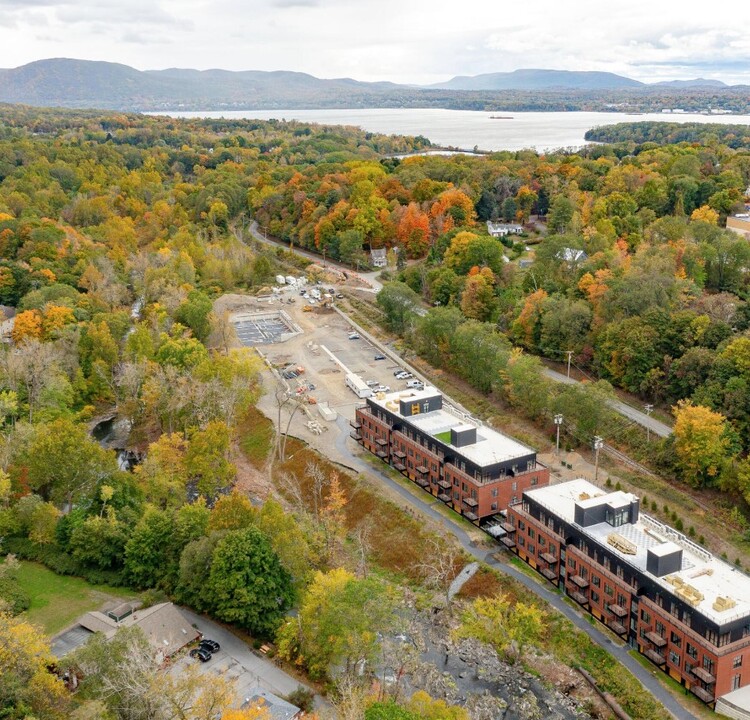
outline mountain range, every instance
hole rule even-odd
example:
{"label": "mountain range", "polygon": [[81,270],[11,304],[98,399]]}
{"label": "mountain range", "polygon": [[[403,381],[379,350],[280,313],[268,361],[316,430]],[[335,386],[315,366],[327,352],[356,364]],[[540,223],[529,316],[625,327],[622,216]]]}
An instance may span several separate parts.
{"label": "mountain range", "polygon": [[50,106],[111,108],[124,110],[195,109],[270,109],[316,107],[465,107],[469,109],[482,109],[485,96],[475,97],[470,94],[512,91],[518,93],[589,93],[618,91],[643,92],[661,89],[667,91],[690,90],[732,90],[720,81],[702,79],[648,84],[611,73],[529,69],[472,76],[457,76],[446,82],[424,87],[382,82],[362,82],[350,78],[322,79],[304,73],[285,71],[242,71],[177,69],[142,71],[117,63],[58,58],[37,61],[12,69],[0,69],[0,102]]}

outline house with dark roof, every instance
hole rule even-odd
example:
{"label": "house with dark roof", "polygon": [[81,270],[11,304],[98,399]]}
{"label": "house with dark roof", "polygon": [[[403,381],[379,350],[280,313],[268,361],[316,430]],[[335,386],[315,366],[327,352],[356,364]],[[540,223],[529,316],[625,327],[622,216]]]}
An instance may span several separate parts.
{"label": "house with dark roof", "polygon": [[288,702],[268,691],[256,686],[247,690],[245,698],[241,706],[241,710],[254,709],[260,709],[265,708],[273,720],[296,720],[302,717],[302,713],[301,709]]}

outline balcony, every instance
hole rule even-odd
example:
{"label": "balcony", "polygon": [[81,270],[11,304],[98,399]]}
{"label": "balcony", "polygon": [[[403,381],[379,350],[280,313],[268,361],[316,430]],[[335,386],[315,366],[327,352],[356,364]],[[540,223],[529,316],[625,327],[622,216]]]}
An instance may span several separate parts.
{"label": "balcony", "polygon": [[406,458],[406,454],[403,452],[399,450],[393,450],[392,453],[393,456],[402,460]]}
{"label": "balcony", "polygon": [[441,480],[437,483],[439,487],[445,490],[449,490],[452,487],[450,482],[446,480],[442,479],[444,480]]}
{"label": "balcony", "polygon": [[417,466],[415,469],[418,474],[424,475],[428,473],[429,469],[425,466],[420,465],[422,466]]}
{"label": "balcony", "polygon": [[652,631],[645,633],[645,638],[650,642],[657,647],[664,647],[667,643],[666,639],[657,633]]}
{"label": "balcony", "polygon": [[506,521],[500,523],[500,527],[507,533],[510,534],[516,531],[516,527],[512,524]]}
{"label": "balcony", "polygon": [[695,685],[690,688],[691,693],[706,703],[712,703],[714,700],[714,695],[699,685]]}
{"label": "balcony", "polygon": [[386,438],[378,437],[374,440],[376,444],[382,447],[388,445],[388,441]]}
{"label": "balcony", "polygon": [[510,549],[515,548],[516,544],[511,538],[506,535],[506,536],[502,537],[500,541],[504,546]]}
{"label": "balcony", "polygon": [[355,429],[359,429],[363,426],[362,425],[361,423],[355,420],[350,420],[349,423],[351,427]]}
{"label": "balcony", "polygon": [[417,478],[416,480],[416,484],[423,488],[428,488],[429,486],[429,480],[425,478],[421,477],[423,478]]}
{"label": "balcony", "polygon": [[445,503],[450,503],[451,501],[451,496],[445,493],[442,493],[438,495],[438,499]]}
{"label": "balcony", "polygon": [[610,604],[608,608],[610,612],[616,616],[620,617],[624,617],[628,614],[626,609],[619,605]]}
{"label": "balcony", "polygon": [[715,676],[702,667],[696,666],[691,669],[692,674],[707,684],[713,684],[716,680]]}
{"label": "balcony", "polygon": [[583,589],[588,587],[589,583],[586,579],[579,575],[575,575],[570,578],[572,582],[578,586],[578,587]]}
{"label": "balcony", "polygon": [[587,597],[583,594],[577,591],[570,592],[570,597],[581,605],[586,605],[589,601]]}
{"label": "balcony", "polygon": [[468,497],[463,499],[463,503],[468,506],[472,508],[476,508],[478,505],[478,501],[472,498]]}
{"label": "balcony", "polygon": [[661,666],[666,664],[665,656],[660,653],[653,650],[647,650],[643,653],[648,659],[657,665]]}
{"label": "balcony", "polygon": [[556,556],[548,552],[545,552],[540,555],[541,559],[548,563],[550,565],[557,564],[558,560]]}
{"label": "balcony", "polygon": [[402,472],[406,469],[405,465],[402,465],[404,464],[397,462],[393,462],[393,466],[397,471]]}
{"label": "balcony", "polygon": [[358,442],[362,442],[362,436],[359,432],[353,431],[351,432],[350,433],[350,437]]}
{"label": "balcony", "polygon": [[387,458],[388,454],[386,451],[382,450],[377,450],[379,451],[376,451],[375,455],[381,459],[383,459]]}
{"label": "balcony", "polygon": [[463,514],[464,517],[471,522],[475,522],[478,520],[478,516],[474,513],[472,512],[464,511]]}
{"label": "balcony", "polygon": [[622,635],[626,634],[628,630],[626,626],[620,622],[614,619],[609,619],[606,624],[612,630],[618,635]]}
{"label": "balcony", "polygon": [[543,568],[539,571],[544,577],[550,581],[554,582],[558,579],[558,575],[556,571],[549,568]]}

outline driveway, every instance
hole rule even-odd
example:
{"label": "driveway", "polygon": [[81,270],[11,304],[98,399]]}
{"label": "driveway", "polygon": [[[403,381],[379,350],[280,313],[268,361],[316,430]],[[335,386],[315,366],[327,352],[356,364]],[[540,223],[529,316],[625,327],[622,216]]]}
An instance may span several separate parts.
{"label": "driveway", "polygon": [[[203,663],[188,657],[180,658],[180,663],[195,663],[204,672],[211,672],[237,681],[238,694],[244,695],[244,691],[259,686],[282,698],[295,690],[301,685],[310,688],[275,665],[271,660],[255,654],[247,643],[222,626],[186,608],[179,609],[198,630],[207,638],[217,641],[222,649],[213,655],[210,661]],[[327,701],[317,694],[315,700],[316,710],[326,710],[329,714],[331,709]],[[331,713],[325,717],[332,717]]]}

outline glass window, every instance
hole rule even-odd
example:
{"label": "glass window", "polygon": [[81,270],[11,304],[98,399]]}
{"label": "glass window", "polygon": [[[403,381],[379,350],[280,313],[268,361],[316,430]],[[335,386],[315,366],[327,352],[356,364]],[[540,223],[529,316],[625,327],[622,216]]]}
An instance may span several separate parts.
{"label": "glass window", "polygon": [[744,656],[740,655],[733,659],[733,668],[738,668],[742,666],[742,661],[743,657]]}

